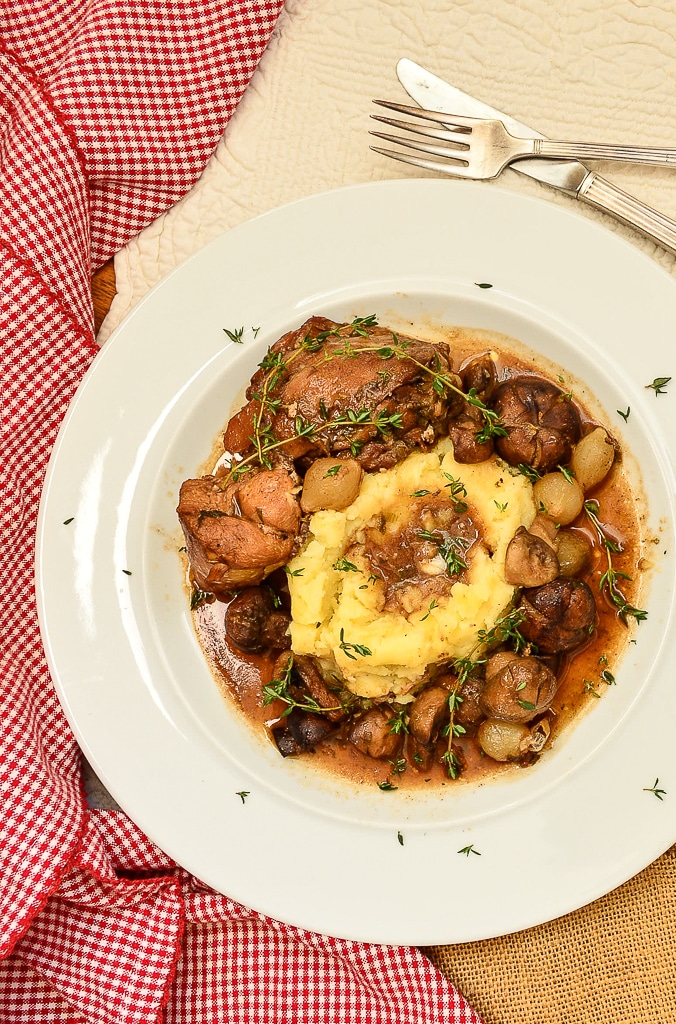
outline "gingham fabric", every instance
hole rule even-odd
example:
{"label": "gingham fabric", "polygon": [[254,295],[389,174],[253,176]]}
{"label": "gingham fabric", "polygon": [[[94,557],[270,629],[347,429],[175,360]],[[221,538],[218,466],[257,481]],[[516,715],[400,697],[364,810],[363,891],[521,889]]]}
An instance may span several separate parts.
{"label": "gingham fabric", "polygon": [[0,6],[0,161],[0,341],[3,359],[2,408],[1,718],[0,901],[0,1024],[186,1024],[344,1021],[479,1024],[476,1014],[418,950],[357,944],[300,931],[261,916],[206,888],[163,854],[121,813],[88,810],[82,787],[79,751],[56,699],[42,651],[35,610],[33,574],[34,535],[42,479],[59,424],[81,378],[95,355],[90,272],[194,184],[256,67],[282,6],[279,0],[6,0]]}

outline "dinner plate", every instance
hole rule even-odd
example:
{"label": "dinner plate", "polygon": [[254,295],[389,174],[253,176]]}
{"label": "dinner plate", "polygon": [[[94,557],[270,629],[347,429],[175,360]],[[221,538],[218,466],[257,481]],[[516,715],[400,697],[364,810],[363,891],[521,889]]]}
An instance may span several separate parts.
{"label": "dinner plate", "polygon": [[[552,919],[597,898],[639,871],[676,841],[676,772],[674,658],[674,476],[676,383],[658,391],[647,385],[674,372],[673,325],[676,318],[676,283],[657,265],[608,230],[560,207],[483,184],[405,179],[318,194],[254,219],[220,237],[175,270],[144,299],[108,341],[83,382],[68,412],[52,456],[41,503],[37,556],[39,614],[46,652],[60,700],[88,760],[122,808],[160,847],[207,884],[258,911],[292,925],[351,939],[413,944],[453,943],[500,935]],[[655,540],[648,590],[640,603],[649,610],[610,685],[595,706],[529,770],[515,770],[488,784],[449,783],[433,792],[387,791],[323,776],[308,759],[285,759],[250,729],[220,693],[197,643],[188,607],[175,509],[180,482],[198,472],[267,346],[314,313],[345,320],[376,313],[381,323],[429,336],[451,324],[500,331],[565,368],[585,401],[600,403],[648,500],[648,532]]]}

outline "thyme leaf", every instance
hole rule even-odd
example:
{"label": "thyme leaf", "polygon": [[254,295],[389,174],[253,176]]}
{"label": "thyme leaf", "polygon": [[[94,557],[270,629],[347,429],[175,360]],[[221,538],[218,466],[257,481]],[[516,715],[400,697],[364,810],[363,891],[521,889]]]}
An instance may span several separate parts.
{"label": "thyme leaf", "polygon": [[433,610],[438,607],[438,604],[434,598],[430,603],[428,610],[424,616],[419,620],[422,622],[426,620],[430,615]]}
{"label": "thyme leaf", "polygon": [[655,782],[653,787],[644,787],[644,791],[651,792],[661,801],[667,794],[666,790],[658,788],[659,784],[659,778],[656,778]]}
{"label": "thyme leaf", "polygon": [[286,668],[281,675],[262,687],[263,706],[267,706],[278,699],[287,706],[280,717],[285,717],[295,708],[312,713],[323,714],[328,711],[344,710],[346,706],[341,703],[333,707],[325,707],[321,705],[311,696],[307,694],[301,701],[294,698],[289,691],[292,682],[293,656],[292,653],[288,659]]}
{"label": "thyme leaf", "polygon": [[211,597],[209,593],[202,590],[195,584],[193,582],[193,588],[191,592],[190,603],[190,609],[194,610]]}
{"label": "thyme leaf", "polygon": [[372,653],[371,649],[361,644],[347,642],[344,638],[344,628],[341,628],[340,633],[340,641],[339,646],[346,656],[352,660],[356,660],[356,653],[363,657],[371,655]]}
{"label": "thyme leaf", "polygon": [[666,393],[666,387],[673,377],[656,377],[651,384],[645,385],[646,389],[650,389],[654,390],[656,395],[662,394]]}
{"label": "thyme leaf", "polygon": [[361,572],[358,566],[353,563],[344,557],[342,557],[333,564],[333,568],[336,570],[346,572]]}
{"label": "thyme leaf", "polygon": [[398,735],[402,733],[409,733],[405,709],[399,709],[388,723],[390,732]]}
{"label": "thyme leaf", "polygon": [[522,463],[517,465],[516,469],[532,483],[534,483],[542,477],[539,471],[527,464]]}
{"label": "thyme leaf", "polygon": [[606,552],[607,567],[599,581],[599,590],[606,593],[612,604],[616,607],[618,615],[624,625],[628,625],[628,618],[632,617],[637,621],[644,621],[647,617],[647,611],[635,607],[628,602],[620,586],[619,580],[631,581],[631,577],[626,573],[615,569],[613,563],[613,555],[621,553],[623,549],[620,544],[609,536],[606,529],[599,516],[600,507],[596,499],[589,499],[584,502],[584,511],[592,524]]}

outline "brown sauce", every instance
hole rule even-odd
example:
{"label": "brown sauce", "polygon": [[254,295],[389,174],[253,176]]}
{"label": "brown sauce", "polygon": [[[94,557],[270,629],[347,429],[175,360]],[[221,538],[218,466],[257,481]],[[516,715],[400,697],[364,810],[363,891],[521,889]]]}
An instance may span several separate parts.
{"label": "brown sauce", "polygon": [[[543,716],[551,727],[550,747],[577,718],[597,703],[614,681],[614,672],[626,646],[633,639],[635,622],[622,623],[615,607],[600,588],[600,581],[608,566],[606,548],[584,511],[568,528],[583,534],[592,546],[592,560],[587,572],[579,577],[588,584],[596,598],[597,616],[595,633],[585,645],[557,660],[558,688],[553,703]],[[416,568],[430,556],[420,535],[426,529],[440,531],[445,538],[461,538],[460,545],[468,561],[480,530],[463,511],[448,517],[447,503],[442,511],[431,496],[412,500],[409,517],[388,533],[385,524],[364,537],[358,551],[350,549],[345,556],[366,558],[370,571],[385,583],[387,608],[401,608],[401,592],[412,584],[421,586],[424,604],[437,595],[446,595],[457,578],[427,576]],[[261,689],[273,679],[273,666],[278,653],[246,654],[234,647],[226,637],[224,623],[227,602],[217,599],[201,603],[193,613],[197,635],[225,698],[235,702],[247,724],[272,743],[270,728],[280,721],[284,706],[277,700],[265,707]],[[449,777],[438,756],[447,743],[440,740],[433,763],[421,771],[413,764],[408,737],[393,761],[368,758],[346,739],[344,728],[301,757],[316,769],[345,777],[356,784],[375,784],[410,789],[421,786],[453,786],[459,783]],[[627,602],[637,606],[640,596],[640,583],[645,554],[645,513],[639,496],[633,492],[620,455],[607,478],[584,497],[598,501],[600,519],[619,550],[613,554],[613,568],[622,575],[622,590]],[[476,780],[523,767],[523,763],[499,763],[483,755],[475,738],[459,736],[453,743],[463,768],[460,780]],[[528,373],[551,381],[565,390],[566,385],[552,374],[547,378],[532,360],[505,351],[497,352],[491,348],[501,380]],[[474,349],[461,334],[460,356],[455,358],[455,366],[487,349],[485,345]],[[572,396],[580,416],[584,434],[598,421]]]}

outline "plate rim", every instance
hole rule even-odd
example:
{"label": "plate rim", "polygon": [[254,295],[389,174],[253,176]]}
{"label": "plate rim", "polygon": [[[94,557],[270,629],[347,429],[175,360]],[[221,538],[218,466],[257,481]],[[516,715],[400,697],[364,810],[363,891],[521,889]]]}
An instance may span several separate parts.
{"label": "plate rim", "polygon": [[[48,556],[45,549],[48,531],[47,518],[51,510],[49,503],[54,481],[54,474],[58,472],[64,440],[72,429],[70,425],[78,415],[79,396],[103,375],[106,362],[116,358],[118,338],[127,336],[143,311],[157,303],[172,282],[190,266],[205,260],[218,251],[227,238],[232,245],[255,224],[259,226],[270,223],[280,216],[293,215],[293,210],[329,202],[337,193],[354,195],[371,193],[419,191],[442,194],[448,183],[427,179],[395,179],[387,182],[373,182],[320,193],[299,199],[283,207],[267,212],[233,229],[190,256],[176,267],[146,295],[123,322],[113,332],[85,377],[67,413],[55,445],[45,481],[38,522],[38,541],[36,549],[38,612],[45,648],[58,696],[71,726],[88,759],[122,807],[128,801],[126,793],[119,792],[108,766],[101,763],[99,752],[91,746],[79,709],[82,695],[75,696],[76,688],[65,678],[57,661],[61,658],[52,648],[49,621],[51,612],[46,605],[45,572]],[[661,275],[676,294],[676,282],[660,267],[622,238],[574,212],[536,198],[492,186],[490,194],[505,197],[502,202],[530,209],[536,216],[545,208],[553,215],[554,221],[587,225],[582,231],[589,229],[592,237],[609,243],[611,248],[624,253],[630,261],[643,261],[644,267],[649,268],[649,276]],[[516,926],[505,931],[502,927],[490,934],[473,934],[470,927],[460,937],[441,938],[439,934],[421,930],[420,923],[391,938],[380,933],[377,928],[370,932],[368,925],[342,937],[384,942],[401,941],[424,945],[464,941],[502,934],[545,921],[577,908],[571,904],[568,908],[536,921],[531,914],[514,921]],[[332,927],[321,927],[313,914],[301,914],[289,923],[334,935]],[[642,868],[624,867],[607,887],[594,893],[596,898],[625,881]],[[463,183],[460,187],[466,195],[475,195],[469,203],[480,202],[487,196],[485,185]],[[659,856],[676,838],[676,829],[672,830],[670,840],[664,845],[663,837],[656,841],[652,854]],[[157,831],[152,822],[138,823],[160,846],[166,848],[166,842],[158,841]],[[276,916],[269,906],[256,906],[256,899],[246,902],[260,912]],[[651,855],[643,867],[655,858]]]}

